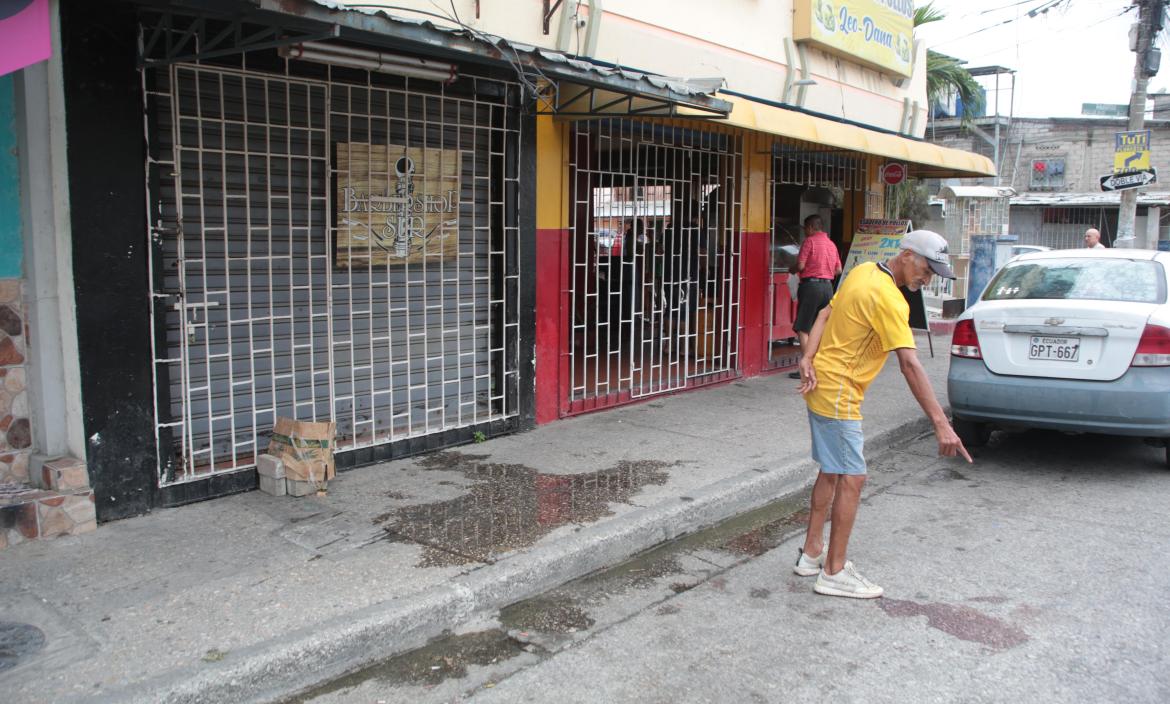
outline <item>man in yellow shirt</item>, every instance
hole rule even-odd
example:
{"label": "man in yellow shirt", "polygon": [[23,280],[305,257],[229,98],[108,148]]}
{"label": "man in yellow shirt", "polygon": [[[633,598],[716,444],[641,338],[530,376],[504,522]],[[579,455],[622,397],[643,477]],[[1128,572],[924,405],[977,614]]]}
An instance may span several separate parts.
{"label": "man in yellow shirt", "polygon": [[[913,334],[909,326],[909,306],[898,286],[915,291],[928,284],[935,274],[952,279],[946,240],[935,232],[918,229],[903,236],[900,254],[884,263],[865,263],[856,266],[841,284],[830,304],[821,310],[813,326],[800,363],[801,388],[808,407],[813,459],[821,465],[811,498],[808,533],[793,571],[802,576],[818,575],[814,590],[821,594],[859,598],[879,598],[884,591],[861,575],[845,555],[866,474],[860,407],[867,387],[881,370],[890,352],[894,352],[911,392],[933,424],[941,456],[960,456],[972,461],[937,400],[925,371],[917,358]],[[827,547],[823,540],[823,527],[831,505],[831,532]]]}

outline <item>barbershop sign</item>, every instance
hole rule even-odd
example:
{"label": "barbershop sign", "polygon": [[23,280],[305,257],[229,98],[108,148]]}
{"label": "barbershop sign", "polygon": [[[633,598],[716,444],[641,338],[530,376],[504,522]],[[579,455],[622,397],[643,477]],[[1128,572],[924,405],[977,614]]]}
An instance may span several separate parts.
{"label": "barbershop sign", "polygon": [[458,258],[458,222],[461,164],[461,153],[457,150],[339,142],[336,146],[336,265],[344,268],[387,265],[434,263]]}
{"label": "barbershop sign", "polygon": [[793,39],[888,73],[908,77],[913,74],[913,24],[914,0],[795,0]]}

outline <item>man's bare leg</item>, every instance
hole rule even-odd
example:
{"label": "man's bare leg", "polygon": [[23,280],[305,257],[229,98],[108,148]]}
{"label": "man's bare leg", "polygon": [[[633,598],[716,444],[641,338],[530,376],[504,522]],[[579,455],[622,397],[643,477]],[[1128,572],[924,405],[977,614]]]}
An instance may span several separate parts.
{"label": "man's bare leg", "polygon": [[824,548],[823,535],[825,522],[828,515],[829,507],[834,504],[834,497],[839,475],[820,472],[814,485],[810,502],[809,520],[803,552],[810,557],[817,557],[821,555]]}
{"label": "man's bare leg", "polygon": [[823,569],[828,574],[836,574],[842,570],[846,560],[847,548],[857,511],[861,491],[866,479],[866,475],[840,475],[834,495],[832,506],[829,550]]}

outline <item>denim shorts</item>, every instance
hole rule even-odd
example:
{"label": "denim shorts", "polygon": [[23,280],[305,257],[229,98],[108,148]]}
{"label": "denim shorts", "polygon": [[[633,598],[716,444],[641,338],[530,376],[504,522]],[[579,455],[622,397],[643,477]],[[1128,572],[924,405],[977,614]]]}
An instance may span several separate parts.
{"label": "denim shorts", "polygon": [[812,441],[812,458],[821,465],[821,471],[828,474],[865,475],[867,470],[863,454],[864,441],[861,421],[826,418],[809,410],[808,415]]}

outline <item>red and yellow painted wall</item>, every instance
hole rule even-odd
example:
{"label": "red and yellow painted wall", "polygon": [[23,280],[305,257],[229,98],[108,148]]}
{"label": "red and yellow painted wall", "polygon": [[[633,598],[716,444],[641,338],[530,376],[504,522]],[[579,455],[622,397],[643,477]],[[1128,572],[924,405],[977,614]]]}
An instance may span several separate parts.
{"label": "red and yellow painted wall", "polygon": [[[571,254],[569,198],[570,188],[570,123],[543,114],[536,120],[536,316],[535,349],[536,423],[547,423],[561,417],[561,400],[567,397],[570,383],[566,366],[562,361],[569,322],[570,268]],[[724,132],[741,137],[741,309],[739,350],[740,374],[751,377],[769,370],[766,357],[769,328],[771,194],[770,187],[773,145],[781,139],[769,134],[710,124],[674,120],[665,122],[682,127]],[[847,243],[866,212],[866,191],[847,192],[844,205],[845,239]],[[884,189],[878,177],[881,157],[866,156],[867,190],[880,195],[869,204],[880,211]]]}

